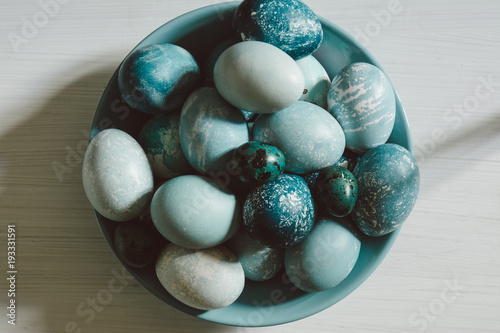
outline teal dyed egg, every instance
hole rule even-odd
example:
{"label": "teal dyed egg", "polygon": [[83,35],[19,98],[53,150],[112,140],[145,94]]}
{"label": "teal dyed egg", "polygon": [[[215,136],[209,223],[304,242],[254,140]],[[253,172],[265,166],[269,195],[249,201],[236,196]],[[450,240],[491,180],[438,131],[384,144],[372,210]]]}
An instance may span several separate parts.
{"label": "teal dyed egg", "polygon": [[271,114],[261,114],[256,120],[253,127],[254,140],[266,143],[277,147],[284,153],[286,160],[286,172],[301,174],[311,173],[336,163],[342,155],[345,147],[345,138],[341,127],[337,121],[329,112],[314,104],[302,101],[298,101],[291,106],[281,111]]}
{"label": "teal dyed egg", "polygon": [[154,176],[156,177],[169,179],[192,171],[192,168],[183,153],[180,142],[179,133],[179,123],[180,115],[178,112],[165,115],[157,115],[152,118],[144,125],[139,134],[138,141],[145,151],[151,166]]}
{"label": "teal dyed egg", "polygon": [[136,140],[125,132],[117,129],[107,129],[98,133],[89,144],[83,160],[82,171],[82,181],[87,198],[95,210],[104,217],[114,221],[126,221],[134,219],[147,210],[153,191],[154,184],[152,171],[145,153]]}
{"label": "teal dyed egg", "polygon": [[303,93],[299,100],[309,102],[317,105],[327,110],[327,98],[330,85],[330,79],[326,71],[319,61],[313,55],[309,55],[296,61],[300,68],[303,74],[305,83]]}
{"label": "teal dyed egg", "polygon": [[183,175],[167,181],[158,188],[153,197],[151,204],[151,217],[156,228],[168,241],[187,248],[198,249],[212,247],[223,243],[235,234],[239,228],[241,211],[235,196],[219,187],[213,179],[197,175]]}
{"label": "teal dyed egg", "polygon": [[345,67],[336,75],[331,84],[328,95],[328,109],[335,117],[343,128],[346,139],[346,147],[357,153],[364,152],[386,142],[390,135],[394,125],[396,110],[396,106],[394,90],[389,80],[381,70],[369,63],[354,63]]}
{"label": "teal dyed egg", "polygon": [[325,290],[336,286],[344,280],[350,273],[354,267],[358,259],[361,248],[361,241],[351,230],[350,226],[344,221],[334,219],[330,217],[324,217],[317,221],[307,238],[302,242],[286,249],[284,263],[286,272],[290,280],[297,287],[302,290],[309,292],[316,292]]}
{"label": "teal dyed egg", "polygon": [[352,173],[354,169],[359,161],[360,157],[360,155],[353,152],[347,149],[346,149],[341,157],[335,164],[335,165],[343,167],[347,169]]}
{"label": "teal dyed egg", "polygon": [[168,292],[179,301],[193,308],[204,310],[212,310],[225,307],[233,303],[242,293],[245,283],[245,277],[243,269],[236,255],[226,247],[222,245],[206,249],[195,250],[186,248],[173,244],[168,244],[160,253],[156,263],[155,271],[159,281]]}
{"label": "teal dyed egg", "polygon": [[417,164],[412,154],[403,147],[396,144],[384,144],[369,151],[362,156],[353,173],[358,183],[358,199],[353,211],[350,215],[361,231],[370,236],[382,236],[391,232],[400,227],[409,216],[416,202],[419,190],[420,176]]}
{"label": "teal dyed egg", "polygon": [[248,184],[256,185],[271,182],[284,172],[286,164],[284,154],[277,147],[269,145],[256,141],[250,141],[237,148],[233,153],[232,160],[241,181]]}
{"label": "teal dyed egg", "polygon": [[314,186],[315,196],[321,207],[334,216],[341,217],[348,215],[354,208],[358,195],[358,187],[356,179],[348,169],[338,166],[333,166],[322,169],[317,178]]}

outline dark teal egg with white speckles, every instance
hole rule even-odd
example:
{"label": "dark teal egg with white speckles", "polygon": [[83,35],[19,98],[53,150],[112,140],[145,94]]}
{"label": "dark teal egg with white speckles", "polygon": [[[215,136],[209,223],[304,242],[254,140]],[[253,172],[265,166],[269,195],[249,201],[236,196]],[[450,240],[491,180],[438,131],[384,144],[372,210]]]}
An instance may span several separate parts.
{"label": "dark teal egg with white speckles", "polygon": [[346,147],[354,152],[361,153],[385,143],[391,134],[394,125],[396,110],[396,104],[394,90],[389,80],[381,70],[369,63],[354,63],[345,67],[336,75],[331,84],[328,95],[328,109],[335,117],[343,128],[346,139]]}
{"label": "dark teal egg with white speckles", "polygon": [[321,207],[334,216],[341,217],[348,215],[354,208],[358,195],[358,187],[356,179],[348,169],[338,166],[332,166],[324,169],[320,172],[316,180],[314,188],[315,192],[315,196]]}
{"label": "dark teal egg with white speckles", "polygon": [[179,133],[179,124],[180,114],[178,112],[165,115],[161,114],[153,117],[144,125],[139,134],[138,141],[145,151],[152,168],[153,173],[155,177],[169,179],[192,171],[192,168],[183,153],[180,142]]}
{"label": "dark teal egg with white speckles", "polygon": [[236,33],[242,41],[254,40],[255,41],[262,41],[273,45],[281,49],[295,59],[298,59],[313,53],[321,44],[323,37],[323,32],[321,23],[313,11],[306,5],[300,1],[294,0],[283,1],[275,0],[245,0],[238,7],[235,12],[233,20],[233,26]]}
{"label": "dark teal egg with white speckles", "polygon": [[180,107],[191,92],[200,85],[200,70],[195,59],[188,51],[181,47],[173,44],[166,43],[148,45],[137,49],[127,56],[119,68],[118,77],[118,84],[121,95],[129,105],[143,112],[155,114],[170,112]]}
{"label": "dark teal egg with white speckles", "polygon": [[152,171],[144,151],[134,138],[125,132],[117,129],[105,129],[95,136],[90,143],[85,154],[82,167],[82,181],[86,195],[95,210],[106,218],[115,221],[126,221],[134,219],[147,210],[153,193],[154,184]]}
{"label": "dark teal egg with white speckles", "polygon": [[381,236],[389,233],[400,227],[409,216],[416,202],[419,190],[420,176],[417,164],[412,154],[402,146],[395,144],[384,144],[369,151],[362,156],[353,173],[358,183],[358,199],[353,211],[350,215],[361,231],[370,236]]}
{"label": "dark teal egg with white speckles", "polygon": [[277,147],[266,144],[256,141],[250,141],[237,148],[233,153],[232,160],[242,182],[251,184],[258,185],[270,182],[274,180],[279,176],[284,173],[286,163],[284,155]]}
{"label": "dark teal egg with white speckles", "polygon": [[354,172],[353,171],[359,161],[360,157],[360,155],[353,152],[347,149],[346,149],[341,157],[334,165],[340,166],[345,168],[349,170],[350,172]]}
{"label": "dark teal egg with white speckles", "polygon": [[315,216],[315,209],[311,193],[304,179],[300,176],[288,174],[283,174],[273,181],[269,183],[261,185],[252,190],[247,196],[243,206],[243,218],[245,227],[249,234],[263,244],[272,247],[287,247],[302,241],[310,231],[313,225]]}

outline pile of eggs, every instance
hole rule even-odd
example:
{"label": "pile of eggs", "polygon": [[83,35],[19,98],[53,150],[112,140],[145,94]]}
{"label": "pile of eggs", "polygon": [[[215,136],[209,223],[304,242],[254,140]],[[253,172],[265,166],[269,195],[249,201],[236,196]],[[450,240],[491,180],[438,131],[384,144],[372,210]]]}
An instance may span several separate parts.
{"label": "pile of eggs", "polygon": [[82,177],[85,192],[95,211],[117,224],[114,234],[115,251],[125,264],[137,268],[154,265],[158,281],[176,299],[193,308],[204,310],[218,309],[232,304],[242,293],[246,280],[267,281],[283,270],[296,287],[309,293],[334,288],[349,275],[357,261],[364,237],[378,237],[393,232],[404,223],[414,206],[419,191],[419,169],[412,154],[402,146],[387,142],[393,129],[396,113],[396,102],[392,85],[380,69],[368,63],[353,63],[340,70],[331,81],[320,62],[312,55],[323,42],[322,25],[312,10],[299,1],[245,0],[237,7],[233,20],[234,38],[217,45],[202,65],[187,51],[174,43],[154,44],[138,48],[123,61],[118,72],[118,86],[123,99],[138,112],[151,115],[136,138],[119,129],[104,129],[92,138],[84,157]]}

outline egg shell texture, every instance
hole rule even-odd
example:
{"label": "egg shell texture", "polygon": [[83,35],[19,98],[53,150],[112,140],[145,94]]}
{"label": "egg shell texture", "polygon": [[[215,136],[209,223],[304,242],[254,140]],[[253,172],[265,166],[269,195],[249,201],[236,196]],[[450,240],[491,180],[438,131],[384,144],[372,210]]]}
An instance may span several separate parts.
{"label": "egg shell texture", "polygon": [[244,271],[237,257],[226,247],[221,245],[216,247],[200,250],[187,249],[174,244],[169,244],[161,252],[156,264],[156,274],[163,287],[175,298],[185,304],[194,308],[204,310],[212,310],[224,307],[233,303],[243,291],[245,280]]}
{"label": "egg shell texture", "polygon": [[346,147],[357,153],[364,152],[386,142],[392,131],[394,124],[396,111],[395,96],[391,83],[384,73],[376,67],[367,63],[355,63],[345,67],[336,75],[331,84],[328,95],[328,109],[335,117],[343,128],[346,139]]}
{"label": "egg shell texture", "polygon": [[152,168],[153,173],[156,177],[169,179],[192,171],[192,167],[187,160],[182,150],[179,135],[179,128],[180,112],[165,115],[161,114],[153,117],[144,125],[139,134],[138,141],[145,151]]}
{"label": "egg shell texture", "polygon": [[223,190],[210,178],[197,175],[184,175],[169,180],[160,186],[154,195],[151,204],[151,217],[155,226],[164,237],[174,243],[184,247],[196,249],[207,248],[221,244],[235,234],[241,223],[241,211],[234,195]]}
{"label": "egg shell texture", "polygon": [[249,40],[266,42],[279,48],[288,54],[294,59],[298,59],[313,53],[321,44],[323,37],[323,32],[321,24],[314,12],[306,5],[303,2],[295,0],[282,1],[274,0],[245,0],[238,7],[235,12],[233,20],[233,26],[236,33],[242,41],[249,41]]}
{"label": "egg shell texture", "polygon": [[314,188],[315,192],[315,196],[319,202],[321,207],[326,209],[327,212],[335,216],[342,217],[348,215],[354,208],[358,195],[358,187],[356,179],[348,169],[338,166],[332,166],[324,169],[320,172],[316,180]]}
{"label": "egg shell texture", "polygon": [[195,59],[188,51],[177,45],[166,43],[149,45],[137,49],[127,56],[119,68],[118,77],[118,85],[122,96],[129,105],[143,112],[156,114],[170,112],[180,107],[190,93],[200,85],[201,80],[200,70]]}
{"label": "egg shell texture", "polygon": [[249,234],[263,244],[270,247],[286,247],[297,243],[306,237],[313,225],[315,216],[315,211],[311,193],[304,179],[297,175],[283,174],[273,181],[259,186],[250,192],[246,198],[243,207],[243,219],[245,227]]}
{"label": "egg shell texture", "polygon": [[135,139],[128,134],[118,129],[105,129],[95,136],[90,143],[85,154],[82,167],[82,181],[86,195],[95,210],[106,218],[115,221],[127,221],[136,218],[147,209],[153,192],[153,175],[145,153]]}
{"label": "egg shell texture", "polygon": [[366,234],[372,236],[381,236],[389,233],[401,226],[408,217],[415,205],[419,190],[420,176],[417,164],[412,154],[403,147],[396,144],[384,144],[365,153],[361,158],[353,173],[358,182],[358,199],[351,216],[358,227]]}
{"label": "egg shell texture", "polygon": [[309,102],[317,105],[327,110],[327,100],[330,83],[330,79],[326,71],[319,61],[311,55],[309,55],[296,61],[300,68],[303,74],[305,83],[303,93],[299,100]]}
{"label": "egg shell texture", "polygon": [[181,147],[188,161],[200,174],[213,175],[218,172],[227,170],[233,150],[249,140],[249,132],[246,120],[242,112],[229,104],[222,98],[215,88],[205,87],[196,90],[190,95],[183,106],[180,119],[179,128]]}
{"label": "egg shell texture", "polygon": [[354,267],[358,259],[361,247],[361,241],[345,226],[329,217],[323,217],[318,220],[306,239],[302,242],[286,249],[285,256],[285,269],[289,278],[295,286],[302,290],[309,292],[316,292],[325,290],[334,287],[340,283],[347,277]]}
{"label": "egg shell texture", "polygon": [[336,163],[342,155],[345,148],[345,138],[341,127],[337,121],[329,112],[314,104],[302,101],[298,101],[291,106],[279,112],[272,114],[261,114],[256,120],[253,127],[253,139],[278,147],[285,154],[286,162],[286,172],[301,174],[311,173]]}
{"label": "egg shell texture", "polygon": [[217,89],[226,100],[237,108],[250,112],[263,113],[271,113],[284,109],[299,99],[303,93],[304,85],[303,75],[297,63],[289,56],[278,48],[266,43],[254,41],[236,43],[224,51],[220,56],[215,64],[214,71],[214,82]]}

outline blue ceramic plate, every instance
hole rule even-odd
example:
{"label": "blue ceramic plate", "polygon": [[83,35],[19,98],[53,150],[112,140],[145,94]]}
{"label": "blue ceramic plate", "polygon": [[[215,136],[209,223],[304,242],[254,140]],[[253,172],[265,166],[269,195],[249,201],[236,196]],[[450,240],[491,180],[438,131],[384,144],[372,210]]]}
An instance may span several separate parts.
{"label": "blue ceramic plate", "polygon": [[[202,311],[191,308],[179,302],[168,293],[157,280],[153,265],[140,269],[135,269],[124,265],[135,279],[149,291],[169,305],[179,310],[202,319],[223,324],[239,326],[263,326],[280,324],[302,319],[328,308],[341,300],[363,283],[374,271],[389,251],[400,231],[397,230],[391,234],[377,238],[364,237],[359,258],[352,272],[342,283],[331,289],[316,293],[305,293],[294,287],[283,271],[270,281],[258,282],[247,281],[245,288],[240,298],[230,306],[218,310]],[[204,64],[208,52],[216,45],[232,35],[232,14],[240,2],[231,2],[209,6],[187,13],[167,23],[146,37],[136,48],[155,43],[173,43],[183,47],[192,53],[200,65]],[[354,38],[332,23],[320,17],[324,31],[324,40],[318,51],[314,54],[323,65],[332,79],[341,68],[351,63],[363,61],[382,68],[375,58],[358,42]],[[140,129],[150,115],[143,114],[127,106],[119,95],[116,71],[104,91],[93,119],[91,137],[104,128],[114,127],[124,130],[136,138]],[[403,146],[412,151],[412,140],[406,116],[399,97],[396,92],[397,111],[394,129],[389,141]],[[96,218],[106,240],[114,253],[113,237],[115,228],[119,224],[103,217],[96,212]]]}

